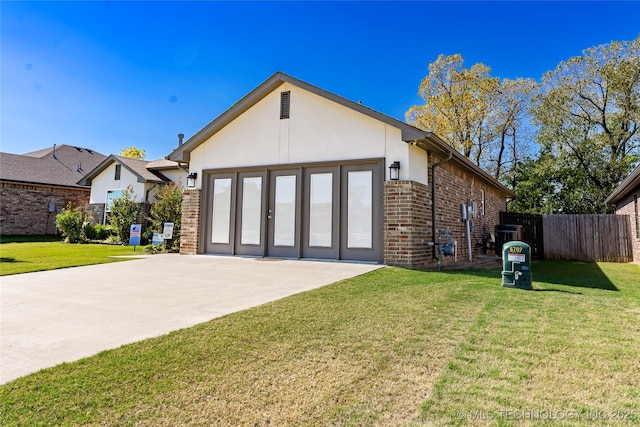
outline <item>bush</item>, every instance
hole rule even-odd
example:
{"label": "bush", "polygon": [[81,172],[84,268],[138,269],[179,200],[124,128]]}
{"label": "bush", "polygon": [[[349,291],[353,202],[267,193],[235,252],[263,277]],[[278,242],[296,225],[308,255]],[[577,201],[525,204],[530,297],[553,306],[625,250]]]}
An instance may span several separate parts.
{"label": "bush", "polygon": [[111,214],[109,218],[109,222],[117,239],[117,241],[124,245],[128,244],[131,225],[135,223],[139,212],[139,205],[135,200],[133,188],[129,185],[120,197],[114,199],[111,208]]}
{"label": "bush", "polygon": [[96,224],[94,228],[95,238],[96,240],[103,241],[107,240],[113,234],[113,230],[108,226],[100,224]]}
{"label": "bush", "polygon": [[147,218],[150,225],[147,234],[150,239],[154,233],[162,233],[164,228],[164,223],[174,223],[173,239],[166,239],[161,246],[165,250],[178,253],[180,245],[180,234],[182,214],[182,191],[181,184],[170,183],[163,186],[159,192],[155,195],[156,201],[152,206],[150,210],[150,217]]}
{"label": "bush", "polygon": [[94,227],[90,222],[85,222],[82,228],[82,234],[86,240],[90,241],[92,240],[96,240],[95,228]]}
{"label": "bush", "polygon": [[64,210],[56,216],[56,224],[58,228],[62,233],[65,238],[65,241],[69,243],[80,243],[86,241],[86,238],[83,232],[85,223],[85,215],[80,208],[74,208],[70,202]]}

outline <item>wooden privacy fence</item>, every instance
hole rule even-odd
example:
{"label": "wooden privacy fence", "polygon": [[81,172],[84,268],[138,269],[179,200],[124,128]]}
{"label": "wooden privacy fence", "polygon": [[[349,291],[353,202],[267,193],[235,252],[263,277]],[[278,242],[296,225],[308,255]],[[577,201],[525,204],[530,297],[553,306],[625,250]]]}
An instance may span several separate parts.
{"label": "wooden privacy fence", "polygon": [[544,259],[571,260],[590,262],[633,262],[632,252],[630,222],[628,216],[624,215],[543,215]]}

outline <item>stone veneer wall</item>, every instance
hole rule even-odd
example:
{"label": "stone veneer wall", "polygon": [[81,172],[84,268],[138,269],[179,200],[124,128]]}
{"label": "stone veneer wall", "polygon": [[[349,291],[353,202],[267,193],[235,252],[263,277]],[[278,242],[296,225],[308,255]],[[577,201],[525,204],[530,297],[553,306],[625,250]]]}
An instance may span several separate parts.
{"label": "stone veneer wall", "polygon": [[[386,181],[384,188],[384,258],[386,264],[415,269],[435,268],[438,262],[433,257],[433,247],[428,244],[434,240],[432,235],[431,198],[431,187],[412,181]],[[470,198],[478,203],[478,216],[472,219],[473,227],[471,234],[471,242],[472,258],[485,252],[483,241],[495,232],[495,225],[499,224],[499,212],[506,209],[505,197],[491,186],[449,163],[445,163],[436,169],[436,233],[440,230],[449,230],[453,232],[452,238],[457,241],[458,254],[457,263],[468,263],[468,255],[465,224],[461,219],[460,205],[464,203]],[[456,263],[453,256],[441,256],[441,266],[450,266]],[[483,213],[482,194],[484,190],[484,211]]]}
{"label": "stone veneer wall", "polygon": [[183,195],[182,210],[181,236],[180,247],[180,254],[197,254],[199,245],[200,217],[200,212],[201,190],[195,189],[189,189],[184,191]]}
{"label": "stone veneer wall", "polygon": [[[0,185],[0,235],[35,235],[56,234],[55,219],[58,212],[70,202],[75,206],[85,207],[89,203],[90,189],[78,188],[69,188],[31,184],[3,182]],[[52,201],[55,206],[54,212],[49,212],[49,205]]]}
{"label": "stone veneer wall", "polygon": [[105,203],[92,203],[88,205],[86,210],[91,219],[91,223],[94,225],[103,223],[104,219]]}
{"label": "stone veneer wall", "polygon": [[616,204],[616,214],[621,215],[627,215],[630,220],[630,225],[632,241],[633,262],[640,264],[640,186],[633,193],[628,195],[627,197]]}

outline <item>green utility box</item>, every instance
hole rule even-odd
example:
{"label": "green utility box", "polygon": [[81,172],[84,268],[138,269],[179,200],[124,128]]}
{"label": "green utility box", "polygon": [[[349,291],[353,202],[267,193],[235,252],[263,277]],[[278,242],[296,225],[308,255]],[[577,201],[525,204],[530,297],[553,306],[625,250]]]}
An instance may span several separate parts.
{"label": "green utility box", "polygon": [[532,290],[531,259],[531,255],[530,246],[524,242],[516,241],[512,241],[504,244],[502,248],[502,259],[503,263],[502,282],[502,287],[511,287]]}

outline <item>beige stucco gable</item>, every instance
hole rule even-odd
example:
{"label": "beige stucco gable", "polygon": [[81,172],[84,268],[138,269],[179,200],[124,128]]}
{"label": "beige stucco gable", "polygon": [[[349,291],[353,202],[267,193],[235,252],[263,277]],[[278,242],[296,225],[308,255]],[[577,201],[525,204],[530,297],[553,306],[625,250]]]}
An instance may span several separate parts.
{"label": "beige stucco gable", "polygon": [[[363,159],[384,158],[388,164],[398,160],[401,164],[401,178],[426,183],[427,157],[423,151],[411,146],[402,140],[402,131],[398,128],[287,82],[284,82],[193,150],[190,154],[190,170],[196,171],[254,166],[342,161]],[[280,119],[280,101],[282,92],[290,92],[290,119]]]}

